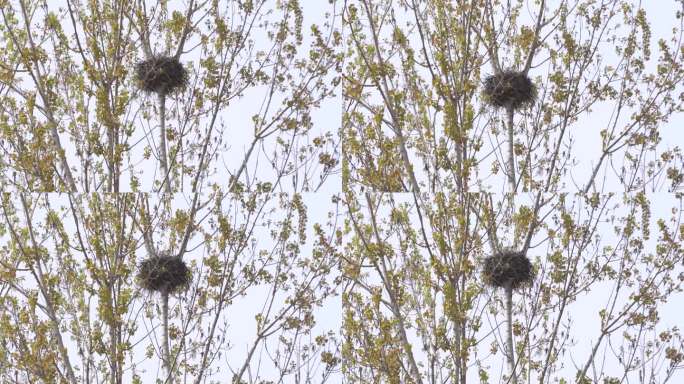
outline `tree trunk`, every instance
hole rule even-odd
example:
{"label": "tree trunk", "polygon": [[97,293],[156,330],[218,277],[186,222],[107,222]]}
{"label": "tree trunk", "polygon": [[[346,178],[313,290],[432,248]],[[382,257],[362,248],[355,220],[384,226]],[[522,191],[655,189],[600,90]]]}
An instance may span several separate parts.
{"label": "tree trunk", "polygon": [[512,327],[513,329],[512,320],[512,287],[510,283],[508,283],[505,288],[506,298],[507,331],[507,357],[509,368],[509,372],[510,378],[508,382],[513,384],[517,384],[517,376],[515,372],[515,364],[514,351],[513,336]]}
{"label": "tree trunk", "polygon": [[507,113],[508,127],[507,125],[508,135],[509,150],[508,163],[508,178],[510,185],[510,190],[513,195],[516,191],[516,178],[515,165],[514,142],[514,129],[513,124],[514,110],[510,107],[506,108]]}
{"label": "tree trunk", "polygon": [[168,309],[169,293],[165,290],[162,294],[162,306],[163,336],[162,347],[163,348],[162,355],[163,353],[162,359],[164,370],[164,377],[165,375],[164,383],[170,383],[171,374],[170,353],[168,331]]}
{"label": "tree trunk", "polygon": [[158,104],[160,117],[160,143],[159,160],[163,178],[162,179],[163,188],[166,193],[171,193],[171,176],[168,164],[167,145],[166,141],[165,114],[165,95],[163,92],[158,95]]}

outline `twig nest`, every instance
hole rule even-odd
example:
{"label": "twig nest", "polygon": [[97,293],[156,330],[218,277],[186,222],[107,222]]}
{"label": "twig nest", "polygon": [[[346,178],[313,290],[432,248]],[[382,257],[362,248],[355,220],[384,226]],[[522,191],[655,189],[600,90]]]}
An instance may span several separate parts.
{"label": "twig nest", "polygon": [[532,266],[530,261],[523,252],[512,250],[506,250],[485,258],[483,276],[486,283],[494,287],[504,287],[509,283],[514,290],[521,286],[532,282],[533,278],[533,273]]}
{"label": "twig nest", "polygon": [[508,70],[501,73],[490,76],[485,80],[483,93],[487,102],[496,107],[500,107],[511,108],[515,110],[525,106],[533,104],[536,99],[537,94],[536,87],[532,81],[524,73],[511,70]]}
{"label": "twig nest", "polygon": [[142,90],[149,93],[166,94],[170,93],[185,87],[188,78],[187,71],[179,61],[173,57],[163,56],[155,56],[150,59],[139,62],[136,66],[136,76]]}
{"label": "twig nest", "polygon": [[140,285],[145,289],[162,293],[172,293],[188,287],[191,277],[190,271],[186,264],[182,259],[175,256],[163,255],[150,257],[140,263],[137,278]]}

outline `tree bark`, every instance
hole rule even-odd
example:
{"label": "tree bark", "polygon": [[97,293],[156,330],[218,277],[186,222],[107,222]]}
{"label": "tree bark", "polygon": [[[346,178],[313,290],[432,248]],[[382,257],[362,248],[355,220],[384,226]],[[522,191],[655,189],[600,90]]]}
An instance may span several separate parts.
{"label": "tree bark", "polygon": [[510,374],[509,382],[513,384],[518,384],[517,377],[515,370],[515,364],[514,351],[512,325],[512,287],[510,283],[508,283],[505,288],[506,298],[507,331],[507,357],[509,368],[509,376]]}
{"label": "tree bark", "polygon": [[508,132],[508,144],[509,149],[508,164],[508,178],[510,185],[510,190],[513,195],[516,191],[516,178],[515,165],[514,142],[514,110],[510,107],[506,107],[507,115],[507,120],[508,124],[507,128]]}
{"label": "tree bark", "polygon": [[164,383],[169,383],[171,378],[170,359],[170,353],[168,333],[168,308],[169,294],[167,290],[162,293],[162,314],[163,328],[162,355],[163,353],[162,359],[164,370],[164,377],[165,375]]}
{"label": "tree bark", "polygon": [[160,122],[160,146],[159,157],[160,165],[163,177],[162,182],[163,189],[167,193],[171,193],[171,174],[168,165],[168,161],[165,123],[166,119],[165,112],[165,101],[166,97],[163,92],[158,95],[158,103],[160,118],[159,116]]}

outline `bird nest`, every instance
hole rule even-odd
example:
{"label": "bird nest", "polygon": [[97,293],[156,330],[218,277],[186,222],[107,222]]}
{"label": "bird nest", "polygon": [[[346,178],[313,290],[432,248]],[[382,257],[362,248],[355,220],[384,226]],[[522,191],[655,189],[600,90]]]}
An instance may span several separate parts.
{"label": "bird nest", "polygon": [[136,66],[136,76],[142,90],[151,93],[165,94],[173,92],[179,89],[184,88],[187,83],[188,77],[187,71],[179,61],[173,57],[163,56],[155,56],[150,59],[139,62]]}
{"label": "bird nest", "polygon": [[485,80],[483,93],[487,102],[496,107],[500,107],[511,108],[515,110],[525,106],[533,104],[537,96],[536,86],[524,73],[510,70],[490,76]]}
{"label": "bird nest", "polygon": [[485,258],[483,276],[486,283],[494,287],[506,287],[509,283],[514,290],[533,281],[533,273],[532,266],[530,261],[523,252],[512,250],[505,250]]}
{"label": "bird nest", "polygon": [[191,276],[190,270],[182,259],[174,256],[164,255],[150,257],[140,263],[137,278],[140,285],[145,289],[162,293],[172,293],[187,288],[190,282]]}

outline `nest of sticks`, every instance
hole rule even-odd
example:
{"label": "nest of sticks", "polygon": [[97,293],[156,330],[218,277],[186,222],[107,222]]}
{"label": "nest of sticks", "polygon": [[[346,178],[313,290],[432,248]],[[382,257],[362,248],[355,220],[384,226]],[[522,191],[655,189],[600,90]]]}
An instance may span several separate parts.
{"label": "nest of sticks", "polygon": [[176,91],[185,87],[188,80],[188,76],[187,71],[179,61],[173,57],[165,56],[155,56],[150,59],[139,62],[136,66],[135,71],[137,80],[142,90],[149,93],[166,94]]}
{"label": "nest of sticks", "polygon": [[484,86],[483,93],[487,102],[495,107],[500,107],[509,108],[516,110],[534,103],[537,96],[537,92],[536,87],[529,77],[521,72],[508,70],[501,73],[490,76],[484,81]]}
{"label": "nest of sticks", "polygon": [[531,283],[534,277],[534,275],[531,262],[523,252],[512,250],[505,250],[486,258],[484,262],[483,278],[486,283],[494,287],[505,287],[509,284],[514,289]]}
{"label": "nest of sticks", "polygon": [[145,289],[153,292],[168,293],[173,293],[187,288],[191,279],[191,273],[185,262],[179,257],[167,255],[152,256],[141,262],[139,266],[137,278],[140,285]]}

